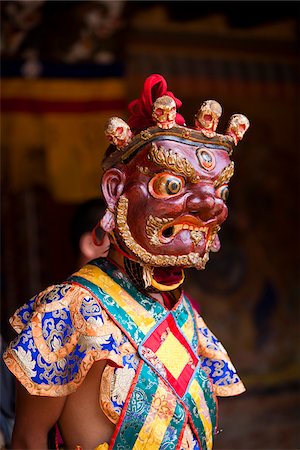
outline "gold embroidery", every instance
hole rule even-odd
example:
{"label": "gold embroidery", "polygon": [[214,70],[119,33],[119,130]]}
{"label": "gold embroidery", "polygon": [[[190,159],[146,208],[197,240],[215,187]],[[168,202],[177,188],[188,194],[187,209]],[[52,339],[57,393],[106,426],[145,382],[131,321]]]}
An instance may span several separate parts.
{"label": "gold embroidery", "polygon": [[[31,317],[32,337],[35,345],[39,353],[35,359],[32,358],[32,344],[27,351],[20,347],[8,349],[4,358],[9,368],[28,390],[31,394],[53,396],[66,395],[74,391],[81,383],[94,361],[106,359],[112,362],[115,366],[122,367],[122,359],[121,355],[109,350],[102,350],[101,347],[112,334],[116,344],[120,344],[122,339],[122,332],[107,315],[105,311],[101,310],[102,319],[98,316],[90,316],[86,321],[80,312],[80,308],[84,308],[86,315],[89,308],[92,315],[95,310],[95,304],[100,308],[98,302],[79,286],[66,285],[65,297],[58,301],[57,287],[51,287],[40,293],[34,305],[37,305],[38,311],[34,311]],[[74,380],[63,386],[53,386],[53,379],[62,375],[61,370],[65,370],[68,363],[68,369],[72,374],[72,367],[79,363],[76,359],[72,363],[66,358],[74,349],[77,344],[79,349],[87,353],[80,363],[79,370]],[[33,383],[30,379],[37,375],[36,368],[43,369],[43,380],[49,381],[49,385]],[[59,310],[53,310],[50,318],[44,317],[44,312],[52,310],[52,302],[46,303],[51,297]],[[67,317],[66,305],[69,305],[72,321],[70,325],[66,324]],[[122,350],[127,354],[132,352],[132,347],[128,342]],[[22,310],[22,306],[15,315]],[[59,319],[54,322],[54,318]]]}
{"label": "gold embroidery", "polygon": [[222,350],[218,350],[210,348],[208,348],[207,344],[207,340],[204,335],[203,335],[199,329],[204,327],[207,328],[207,327],[202,317],[198,317],[197,320],[198,335],[199,341],[199,346],[198,353],[203,356],[207,357],[211,359],[224,360],[229,362],[230,360],[226,351],[223,346],[219,343],[219,345]]}
{"label": "gold embroidery", "polygon": [[[46,362],[51,363],[56,362],[64,358],[74,350],[78,342],[85,350],[93,346],[100,346],[108,335],[113,334],[117,342],[121,341],[122,335],[120,331],[108,317],[104,325],[101,320],[99,323],[95,318],[91,317],[86,321],[80,312],[80,308],[86,296],[86,292],[79,287],[72,286],[66,294],[64,300],[63,305],[69,305],[74,331],[64,342],[61,348],[60,343],[61,338],[57,330],[65,324],[64,320],[59,321],[55,328],[49,332],[49,335],[46,342],[43,334],[42,323],[42,314],[39,312],[34,312],[32,319],[32,334],[36,346]],[[60,313],[58,316],[59,318],[63,314],[61,310],[62,308],[58,301],[54,303],[59,306]],[[54,349],[52,352],[50,343]]]}
{"label": "gold embroidery", "polygon": [[20,347],[16,350],[12,350],[16,355],[19,361],[21,366],[28,376],[30,378],[35,377],[37,373],[35,370],[32,370],[36,367],[36,363],[32,358],[32,356],[30,350],[26,351],[22,348]]}
{"label": "gold embroidery", "polygon": [[10,325],[12,326],[15,331],[19,334],[21,333],[25,326],[20,318],[19,319],[18,313],[22,308],[21,306],[9,320]]}
{"label": "gold embroidery", "polygon": [[239,382],[232,384],[224,386],[221,386],[213,385],[213,389],[216,395],[219,396],[225,397],[226,396],[230,396],[237,395],[242,393],[246,390],[244,385],[240,380]]}
{"label": "gold embroidery", "polygon": [[44,396],[56,397],[68,395],[75,391],[80,386],[89,370],[94,362],[97,361],[106,359],[116,365],[120,367],[122,366],[122,359],[120,355],[116,355],[107,350],[90,350],[89,352],[81,361],[78,372],[72,381],[64,385],[43,384],[38,384],[32,381],[28,376],[22,363],[14,352],[8,349],[3,356],[7,366],[10,370],[27,390],[30,394]]}
{"label": "gold embroidery", "polygon": [[[55,362],[63,358],[69,354],[74,349],[79,337],[79,333],[76,331],[72,334],[63,347],[59,347],[57,340],[56,343],[56,350],[52,351],[49,347],[43,335],[41,320],[42,322],[42,318],[39,313],[34,313],[32,320],[32,333],[35,344],[37,348],[45,360],[50,363]],[[64,323],[62,320],[62,324]]]}
{"label": "gold embroidery", "polygon": [[[26,324],[23,323],[20,317],[19,317],[21,312],[24,308],[23,304],[20,308],[18,308],[9,320],[10,323],[17,333],[20,334],[24,328]],[[43,297],[49,293],[54,287],[55,286],[49,286],[48,288],[41,292],[39,294],[36,298],[35,302],[34,303],[33,309],[35,309],[35,305],[39,304],[39,303]]]}
{"label": "gold embroidery", "polygon": [[119,415],[114,409],[111,400],[111,386],[113,385],[114,375],[114,367],[106,366],[103,372],[101,380],[100,391],[99,402],[102,409],[105,414],[111,422],[116,424],[119,419]]}
{"label": "gold embroidery", "polygon": [[[235,370],[228,355],[221,343],[218,343],[220,350],[213,349],[208,347],[206,338],[201,332],[199,328],[207,328],[207,327],[202,317],[197,316],[197,324],[199,343],[198,354],[207,358],[214,360],[219,361],[219,367],[220,375],[222,374],[222,370],[224,366],[224,362],[227,362],[232,370]],[[242,382],[240,380],[235,383],[220,386],[220,385],[213,384],[213,389],[216,395],[221,396],[228,396],[237,395],[245,391],[245,388]],[[218,373],[214,374],[218,376]]]}

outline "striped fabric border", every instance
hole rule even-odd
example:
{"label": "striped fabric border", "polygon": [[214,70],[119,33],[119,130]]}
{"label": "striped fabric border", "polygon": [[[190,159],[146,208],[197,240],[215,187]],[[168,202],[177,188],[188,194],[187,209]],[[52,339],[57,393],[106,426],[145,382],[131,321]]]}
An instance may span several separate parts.
{"label": "striped fabric border", "polygon": [[[144,403],[145,390],[155,386],[156,398],[152,391],[149,410],[146,416],[139,419],[138,424],[143,420],[143,424],[137,431],[136,424],[127,437],[126,436],[131,426],[126,421],[130,422],[131,408],[137,407],[138,399],[129,400],[128,408],[126,409],[124,430],[115,439],[132,439],[135,434],[134,448],[138,450],[150,445],[154,449],[159,449],[163,435],[167,435],[167,431],[171,426],[171,422],[178,424],[178,413],[182,414],[187,409],[193,430],[198,439],[202,444],[203,450],[210,450],[212,442],[212,431],[215,427],[216,421],[215,414],[217,410],[210,383],[205,373],[201,368],[199,362],[187,387],[187,391],[182,399],[175,397],[172,389],[165,384],[166,380],[153,370],[152,365],[147,362],[143,364],[135,393],[140,389],[140,401]],[[172,314],[158,303],[151,303],[157,306],[160,312],[157,319],[135,299],[134,294],[125,289],[127,281],[125,276],[121,275],[118,270],[114,273],[115,268],[107,261],[101,262],[95,260],[85,266],[72,276],[68,281],[82,285],[100,299],[102,304],[109,314],[119,325],[135,346],[150,339],[157,329],[156,325],[161,326],[168,317],[174,321],[176,309]],[[173,406],[164,417],[159,414],[156,403],[167,396]],[[183,327],[189,316],[188,312],[181,311],[177,314]],[[183,346],[184,334],[179,336],[175,333]],[[161,360],[166,362],[167,355],[163,355]],[[117,272],[118,276],[116,280],[112,278]],[[123,430],[123,422],[119,428]],[[98,266],[102,264],[103,271]],[[156,427],[152,427],[154,420]],[[182,308],[186,307],[181,302]],[[212,416],[210,419],[208,410]]]}
{"label": "striped fabric border", "polygon": [[202,448],[204,449],[211,450],[213,441],[213,430],[212,423],[208,408],[204,398],[204,394],[202,388],[196,379],[193,380],[189,388],[189,391],[186,397],[186,399],[193,409],[195,405],[199,415],[197,416],[193,415],[193,423],[196,429],[201,440]]}
{"label": "striped fabric border", "polygon": [[169,401],[166,394],[166,389],[161,380],[159,380],[158,386],[152,401],[146,420],[141,428],[134,446],[132,450],[141,450],[147,448],[154,450],[158,450],[163,442],[166,431],[173,417],[176,407],[176,402],[173,394]]}
{"label": "striped fabric border", "polygon": [[[122,324],[126,323],[126,333],[134,341],[141,341],[147,333],[155,326],[155,321],[151,315],[141,306],[124,290],[106,274],[100,269],[92,265],[87,265],[72,276],[69,281],[73,283],[82,285],[88,289],[93,294],[100,299],[103,305],[113,319]],[[124,314],[126,314],[126,318],[124,320]]]}
{"label": "striped fabric border", "polygon": [[109,448],[123,448],[132,449],[143,426],[147,419],[154,395],[157,390],[159,382],[157,377],[146,364],[142,363],[140,371],[137,372],[134,382],[134,387],[132,391],[129,391],[123,411],[111,440]]}

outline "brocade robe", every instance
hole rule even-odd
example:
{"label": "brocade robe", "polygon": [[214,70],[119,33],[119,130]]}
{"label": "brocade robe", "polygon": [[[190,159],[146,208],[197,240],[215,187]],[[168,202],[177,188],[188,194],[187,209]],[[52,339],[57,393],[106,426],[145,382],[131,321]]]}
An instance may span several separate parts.
{"label": "brocade robe", "polygon": [[100,384],[100,406],[106,415],[117,427],[108,448],[129,449],[211,449],[216,428],[216,396],[236,395],[244,391],[244,387],[231,363],[225,350],[183,293],[171,311],[155,299],[138,291],[124,273],[107,260],[98,259],[90,262],[64,283],[49,287],[18,309],[9,321],[19,335],[9,346],[4,356],[7,366],[31,394],[45,396],[63,396],[71,394],[80,386],[93,363],[100,360],[107,360]]}

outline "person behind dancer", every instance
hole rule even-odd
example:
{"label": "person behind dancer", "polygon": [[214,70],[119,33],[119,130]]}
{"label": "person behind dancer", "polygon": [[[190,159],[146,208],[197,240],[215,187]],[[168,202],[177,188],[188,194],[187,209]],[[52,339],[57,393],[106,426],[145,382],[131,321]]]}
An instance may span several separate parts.
{"label": "person behind dancer", "polygon": [[110,235],[112,243],[108,257],[93,260],[71,276],[65,283],[49,287],[18,309],[10,322],[19,335],[10,345],[4,356],[6,364],[19,380],[15,428],[13,434],[12,449],[46,449],[48,430],[57,422],[67,449],[98,449],[211,449],[217,426],[216,395],[226,396],[239,394],[245,390],[225,350],[190,303],[182,288],[185,268],[204,269],[211,249],[220,250],[218,232],[227,215],[226,199],[234,165],[230,158],[234,148],[250,124],[243,115],[232,115],[224,135],[215,132],[222,109],[214,99],[204,102],[196,115],[194,124],[188,127],[177,110],[182,104],[167,88],[167,81],[160,75],[154,74],[146,79],[140,98],[130,103],[128,124],[116,116],[108,121],[105,131],[110,143],[103,161],[102,191],[107,207],[101,222],[103,230]]}
{"label": "person behind dancer", "polygon": [[82,266],[91,260],[100,257],[105,257],[108,255],[110,244],[109,236],[103,231],[99,225],[99,223],[105,212],[106,204],[102,198],[92,198],[80,204],[76,209],[72,217],[70,225],[70,239],[74,256],[75,256],[78,267]]}

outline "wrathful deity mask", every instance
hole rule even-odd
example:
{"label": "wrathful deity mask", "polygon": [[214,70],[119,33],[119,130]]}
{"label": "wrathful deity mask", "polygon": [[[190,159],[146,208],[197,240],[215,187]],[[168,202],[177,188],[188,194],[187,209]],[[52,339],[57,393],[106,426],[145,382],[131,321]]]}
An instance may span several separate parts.
{"label": "wrathful deity mask", "polygon": [[[109,121],[106,130],[110,142],[115,143],[108,148],[103,163],[102,193],[109,207],[102,221],[103,228],[113,235],[117,246],[130,262],[140,269],[145,289],[172,290],[178,287],[183,281],[185,268],[193,267],[203,270],[209,258],[210,251],[218,251],[220,247],[218,232],[228,213],[226,203],[228,195],[228,184],[234,171],[234,164],[230,159],[233,148],[243,136],[249,125],[248,119],[244,116],[236,114],[231,118],[225,135],[216,133],[216,126],[222,111],[220,105],[214,100],[206,101],[197,113],[194,128],[187,127],[182,116],[177,113],[176,108],[182,104],[171,92],[167,91],[166,81],[159,75],[152,75],[146,80],[141,97],[129,105],[130,116],[127,127],[115,118]],[[125,132],[126,139],[118,140],[116,144],[112,138],[117,135],[113,123]]]}

